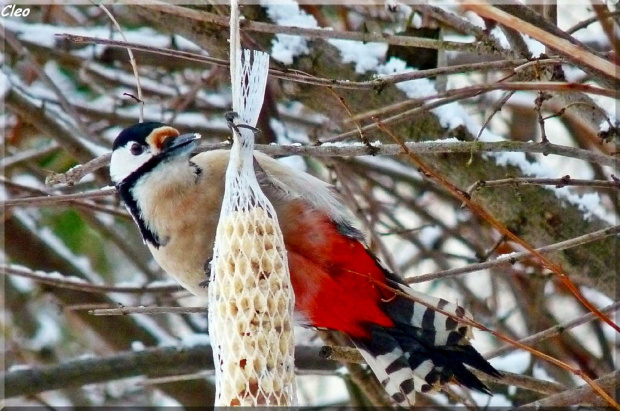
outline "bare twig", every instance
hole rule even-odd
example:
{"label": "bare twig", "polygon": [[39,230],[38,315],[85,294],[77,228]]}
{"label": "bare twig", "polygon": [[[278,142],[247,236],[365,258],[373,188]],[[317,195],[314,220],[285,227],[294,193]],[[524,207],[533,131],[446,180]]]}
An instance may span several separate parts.
{"label": "bare twig", "polygon": [[[131,64],[136,81],[136,85],[138,96],[137,98],[139,106],[139,121],[143,123],[144,115],[144,103],[138,70],[137,64],[134,57],[131,49],[127,48]],[[115,18],[103,4],[99,4],[98,7],[103,10],[112,21],[123,38],[126,43],[127,39],[121,27]]]}
{"label": "bare twig", "polygon": [[112,316],[134,314],[146,314],[153,315],[174,313],[178,314],[197,313],[207,313],[207,307],[178,307],[172,306],[168,307],[160,306],[155,306],[153,307],[129,307],[107,308],[99,308],[90,310],[89,313],[96,316]]}
{"label": "bare twig", "polygon": [[[578,326],[597,319],[597,318],[594,314],[590,312],[574,319],[567,321],[545,330],[534,334],[519,340],[520,344],[532,345],[539,342],[560,334]],[[494,358],[505,355],[518,349],[518,348],[511,345],[507,345],[489,352],[484,355],[487,359]],[[616,302],[606,307],[601,309],[601,312],[608,313],[612,313],[620,309],[620,302]]]}
{"label": "bare twig", "polygon": [[[566,30],[566,33],[570,35],[594,23],[600,21],[601,17],[597,15],[584,20],[578,23]],[[620,11],[614,11],[604,15],[604,19],[610,19],[616,17],[620,15]]]}
{"label": "bare twig", "polygon": [[[597,392],[588,386],[583,386],[575,389],[565,391],[531,403],[519,406],[516,410],[526,410],[537,409],[543,407],[566,407],[585,403],[593,404],[599,406],[603,406],[608,405],[597,397]],[[615,396],[620,385],[620,371],[614,371],[613,373],[604,376],[594,381],[601,387]]]}
{"label": "bare twig", "polygon": [[58,287],[94,293],[127,293],[132,294],[155,293],[169,293],[180,289],[179,285],[148,285],[131,287],[127,286],[101,285],[93,284],[89,283],[84,280],[77,277],[67,277],[57,273],[48,273],[41,271],[32,270],[18,265],[6,264],[0,264],[0,273],[4,275],[12,275],[30,279],[42,283]]}
{"label": "bare twig", "polygon": [[558,188],[569,186],[579,186],[603,188],[620,188],[620,181],[610,180],[595,180],[573,179],[568,175],[561,178],[537,178],[531,177],[511,178],[487,181],[487,180],[475,182],[467,191],[470,194],[477,190],[488,187],[494,187],[508,185],[512,185],[516,186],[523,185],[552,185]]}
{"label": "bare twig", "polygon": [[28,205],[32,206],[37,205],[73,201],[79,199],[85,199],[103,197],[115,195],[117,190],[112,187],[105,188],[87,192],[72,194],[62,194],[37,197],[29,197],[0,201],[0,206],[12,207],[20,205]]}
{"label": "bare twig", "polygon": [[[97,211],[114,215],[126,218],[131,218],[127,211],[116,207],[103,205],[94,202],[82,200],[82,198],[92,197],[92,193],[83,193],[64,195],[50,195],[50,193],[31,187],[18,184],[0,177],[0,182],[10,189],[14,189],[33,194],[38,195],[38,197],[30,197],[13,199],[9,199],[4,201],[0,201],[0,205],[4,205],[8,208],[16,206],[38,206],[44,204],[57,204],[63,202],[68,202],[82,209],[90,211]],[[99,195],[99,190],[93,193],[95,197]]]}
{"label": "bare twig", "polygon": [[[511,254],[494,260],[476,264],[472,264],[462,267],[440,271],[433,273],[421,275],[405,279],[408,284],[430,281],[441,278],[445,278],[508,264],[513,264],[521,260],[533,257],[529,251],[524,251]],[[616,225],[581,236],[571,239],[535,249],[539,253],[545,253],[562,250],[593,242],[615,234],[620,233],[620,225]]]}
{"label": "bare twig", "polygon": [[546,144],[550,143],[546,135],[545,122],[546,118],[543,117],[542,112],[542,106],[544,102],[552,97],[551,95],[542,91],[539,91],[536,99],[535,100],[535,112],[536,110],[541,136],[541,143]]}
{"label": "bare twig", "polygon": [[[383,124],[395,124],[449,103],[474,97],[494,90],[553,91],[557,93],[570,95],[575,91],[579,91],[616,98],[620,98],[620,91],[596,87],[592,88],[586,85],[578,85],[574,83],[546,82],[500,82],[496,83],[477,85],[455,89],[413,100],[407,100],[384,107],[380,110],[374,110],[369,116],[374,117],[387,112],[396,111],[414,105],[420,105],[421,102],[435,100],[420,106],[407,110],[381,120]],[[359,130],[353,130],[332,137],[321,138],[321,142],[337,142],[356,135]],[[375,122],[361,127],[362,133],[379,128]],[[360,114],[355,119],[361,119]]]}
{"label": "bare twig", "polygon": [[67,172],[60,174],[54,173],[46,178],[46,185],[51,186],[59,184],[73,185],[86,175],[91,173],[96,170],[109,164],[111,157],[111,152],[98,157],[82,165],[78,165]]}
{"label": "bare twig", "polygon": [[494,104],[493,111],[487,116],[478,133],[474,141],[478,141],[478,140],[492,119],[497,113],[501,111],[506,102],[514,95],[515,91],[510,91],[504,95],[501,99]]}

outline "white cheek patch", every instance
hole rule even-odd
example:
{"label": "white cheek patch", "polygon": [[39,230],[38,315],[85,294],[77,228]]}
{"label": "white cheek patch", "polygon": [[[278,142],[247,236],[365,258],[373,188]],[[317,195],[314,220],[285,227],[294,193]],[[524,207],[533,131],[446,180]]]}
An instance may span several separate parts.
{"label": "white cheek patch", "polygon": [[130,142],[125,146],[119,148],[113,152],[110,164],[110,175],[113,182],[117,183],[123,180],[145,163],[153,156],[147,151],[138,156],[131,154],[129,146],[134,143]]}

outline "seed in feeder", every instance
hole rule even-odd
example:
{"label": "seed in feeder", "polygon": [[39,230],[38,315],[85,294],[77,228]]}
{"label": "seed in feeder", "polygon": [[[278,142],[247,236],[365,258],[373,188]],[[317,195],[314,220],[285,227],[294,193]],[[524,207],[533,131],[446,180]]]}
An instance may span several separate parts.
{"label": "seed in feeder", "polygon": [[276,306],[277,305],[273,298],[269,298],[267,301],[268,309],[267,307],[268,312],[275,312]]}
{"label": "seed in feeder", "polygon": [[247,389],[247,384],[244,378],[236,378],[235,381],[235,391],[238,395]]}
{"label": "seed in feeder", "polygon": [[263,312],[267,310],[267,299],[264,295],[258,294],[254,297],[254,309],[258,312]]}
{"label": "seed in feeder", "polygon": [[264,377],[260,379],[260,385],[263,391],[267,393],[269,393],[273,391],[274,384],[274,380],[272,377],[268,376],[264,376]]}
{"label": "seed in feeder", "polygon": [[273,391],[281,391],[283,387],[282,386],[282,382],[279,380],[281,379],[274,379],[273,384]]}
{"label": "seed in feeder", "polygon": [[238,314],[239,310],[237,304],[234,302],[230,302],[228,305],[229,310],[228,312],[229,316],[234,317]]}
{"label": "seed in feeder", "polygon": [[267,252],[263,254],[261,261],[261,269],[266,272],[272,272],[274,267],[273,260],[272,256],[270,256]]}
{"label": "seed in feeder", "polygon": [[224,229],[226,236],[231,237],[234,231],[234,221],[230,218],[226,218],[223,224],[221,224],[224,228]]}
{"label": "seed in feeder", "polygon": [[274,248],[274,238],[271,236],[265,236],[264,238],[263,236],[263,241],[262,245],[264,250],[273,250]]}
{"label": "seed in feeder", "polygon": [[226,257],[226,265],[224,269],[227,272],[231,273],[235,271],[235,261],[233,257],[229,255],[227,259]]}
{"label": "seed in feeder", "polygon": [[251,256],[257,249],[259,245],[260,244],[256,244],[256,240],[253,237],[247,236],[243,238],[242,237],[240,245],[241,249],[245,255],[247,257]]}
{"label": "seed in feeder", "polygon": [[234,290],[237,295],[241,293],[243,291],[244,287],[242,279],[237,276],[236,275],[233,281],[234,286]]}
{"label": "seed in feeder", "polygon": [[290,352],[290,342],[289,344],[290,336],[290,332],[285,332],[280,336],[279,343],[280,353],[285,356]]}
{"label": "seed in feeder", "polygon": [[266,362],[264,358],[262,357],[258,357],[253,359],[253,368],[254,370],[262,372],[265,368],[266,366]]}

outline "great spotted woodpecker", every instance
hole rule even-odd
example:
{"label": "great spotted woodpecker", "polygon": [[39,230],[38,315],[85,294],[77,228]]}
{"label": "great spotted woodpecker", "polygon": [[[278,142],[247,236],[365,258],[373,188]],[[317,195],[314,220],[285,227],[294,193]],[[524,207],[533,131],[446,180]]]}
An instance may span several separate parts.
{"label": "great spotted woodpecker", "polygon": [[[257,176],[262,189],[276,210],[283,234],[296,301],[295,311],[301,325],[341,331],[348,335],[392,398],[401,406],[414,405],[416,391],[427,392],[451,381],[488,394],[490,390],[467,368],[472,367],[497,378],[501,375],[469,343],[471,328],[414,300],[421,301],[457,316],[471,318],[462,306],[416,292],[404,284],[400,278],[385,268],[365,246],[363,235],[349,223],[345,210],[332,186],[310,175],[289,167],[259,152],[254,152]],[[205,287],[224,190],[225,174],[229,156],[228,151],[218,150],[192,155],[198,134],[179,135],[177,130],[162,123],[148,122],[134,125],[122,131],[114,142],[110,168],[111,177],[157,263],[193,294],[204,296],[208,293]]]}

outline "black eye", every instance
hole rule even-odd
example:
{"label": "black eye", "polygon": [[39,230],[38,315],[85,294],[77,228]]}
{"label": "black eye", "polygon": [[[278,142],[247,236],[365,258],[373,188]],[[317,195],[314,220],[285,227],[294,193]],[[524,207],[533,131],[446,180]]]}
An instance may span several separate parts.
{"label": "black eye", "polygon": [[132,155],[137,156],[143,153],[143,148],[140,144],[136,143],[133,143],[130,148],[130,153],[131,151]]}

